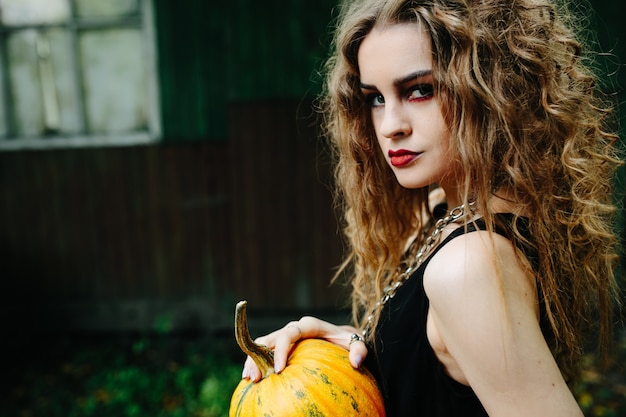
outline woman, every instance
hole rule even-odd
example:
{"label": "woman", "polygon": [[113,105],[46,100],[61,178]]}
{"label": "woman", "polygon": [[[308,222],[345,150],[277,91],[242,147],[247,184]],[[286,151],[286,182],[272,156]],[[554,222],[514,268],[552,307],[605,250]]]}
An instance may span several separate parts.
{"label": "woman", "polygon": [[[335,147],[337,195],[345,210],[345,231],[351,250],[342,270],[351,276],[354,326],[338,326],[307,316],[257,340],[274,349],[277,373],[284,369],[289,349],[301,338],[323,338],[348,349],[353,367],[368,366],[380,383],[388,416],[578,416],[583,415],[567,385],[574,379],[586,335],[595,323],[603,341],[611,338],[611,307],[616,289],[612,271],[615,254],[612,220],[611,181],[618,162],[614,154],[615,135],[607,133],[608,109],[597,96],[593,76],[583,64],[580,45],[569,27],[564,10],[547,0],[361,0],[344,5],[335,36],[334,55],[329,62],[324,110],[327,133]],[[247,359],[242,376],[257,381],[261,375],[251,360]],[[441,193],[448,210],[435,203]]]}

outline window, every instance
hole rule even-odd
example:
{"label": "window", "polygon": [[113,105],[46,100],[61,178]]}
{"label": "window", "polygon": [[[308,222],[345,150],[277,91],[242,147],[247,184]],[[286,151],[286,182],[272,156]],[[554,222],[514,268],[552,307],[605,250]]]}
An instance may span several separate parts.
{"label": "window", "polygon": [[159,103],[156,72],[155,39],[151,0],[0,0],[0,150],[12,149],[150,143],[160,138]]}

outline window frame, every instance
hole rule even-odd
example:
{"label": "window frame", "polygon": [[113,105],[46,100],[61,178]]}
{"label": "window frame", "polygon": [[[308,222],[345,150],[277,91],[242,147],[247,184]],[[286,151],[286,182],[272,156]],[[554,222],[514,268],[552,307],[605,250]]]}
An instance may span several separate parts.
{"label": "window frame", "polygon": [[[8,135],[0,137],[0,151],[9,151],[29,149],[42,149],[145,145],[159,142],[162,138],[158,73],[157,60],[157,36],[155,28],[154,6],[152,0],[138,0],[139,14],[132,16],[93,18],[78,18],[75,0],[67,0],[70,8],[70,21],[62,23],[42,24],[32,24],[5,26],[0,23],[0,65],[2,69],[0,92]],[[31,29],[42,31],[54,28],[61,28],[67,31],[71,44],[72,66],[77,76],[74,80],[74,88],[79,109],[80,133],[71,135],[62,133],[48,136],[42,135],[35,137],[21,137],[10,132],[15,132],[10,90],[9,71],[6,41],[9,34],[20,30]],[[128,26],[140,28],[144,46],[142,50],[147,86],[146,108],[147,112],[147,130],[143,131],[101,134],[88,132],[85,98],[80,76],[83,72],[79,60],[78,34],[80,31],[107,28],[121,28]]]}

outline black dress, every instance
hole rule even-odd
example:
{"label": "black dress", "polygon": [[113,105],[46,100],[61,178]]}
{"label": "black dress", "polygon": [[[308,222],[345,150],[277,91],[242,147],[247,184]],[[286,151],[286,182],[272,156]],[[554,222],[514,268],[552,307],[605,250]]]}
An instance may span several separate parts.
{"label": "black dress", "polygon": [[[367,358],[365,365],[377,378],[384,397],[387,417],[406,416],[445,417],[464,417],[487,416],[486,412],[471,388],[459,383],[447,375],[443,366],[438,360],[427,339],[426,326],[429,303],[423,284],[423,277],[425,269],[435,253],[453,239],[465,233],[465,227],[460,227],[452,232],[434,251],[385,305],[376,332],[376,347],[369,346],[370,353]],[[468,226],[467,232],[486,229],[484,222],[478,221]],[[495,227],[496,233],[509,237],[508,228]],[[498,215],[511,225],[512,215]]]}

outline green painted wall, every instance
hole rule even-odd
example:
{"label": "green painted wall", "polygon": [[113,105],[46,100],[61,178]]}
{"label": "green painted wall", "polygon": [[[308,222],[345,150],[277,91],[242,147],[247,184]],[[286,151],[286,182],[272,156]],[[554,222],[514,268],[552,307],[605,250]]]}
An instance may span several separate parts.
{"label": "green painted wall", "polygon": [[[227,125],[230,103],[246,101],[281,100],[299,100],[313,97],[319,92],[320,80],[317,74],[327,54],[329,25],[339,0],[268,0],[264,2],[248,0],[234,0],[227,2],[208,2],[204,0],[187,0],[183,3],[170,0],[154,0],[157,27],[163,132],[166,140],[185,140],[224,139],[228,136]],[[604,73],[607,88],[616,94],[620,104],[626,101],[623,88],[626,83],[626,75],[622,63],[626,56],[626,30],[622,21],[626,13],[626,0],[581,0],[586,6],[576,7],[597,35],[598,50],[606,54],[598,58],[598,64]],[[589,6],[596,12],[590,13]]]}
{"label": "green painted wall", "polygon": [[320,84],[315,74],[322,64],[327,50],[328,27],[336,0],[268,0],[263,2],[247,0],[233,0],[229,2],[208,2],[204,0],[187,0],[183,3],[166,0],[154,0],[158,38],[159,66],[161,82],[163,131],[166,140],[195,139],[224,139],[227,135],[228,104],[234,102],[284,99],[295,100],[310,98],[318,93]]}

